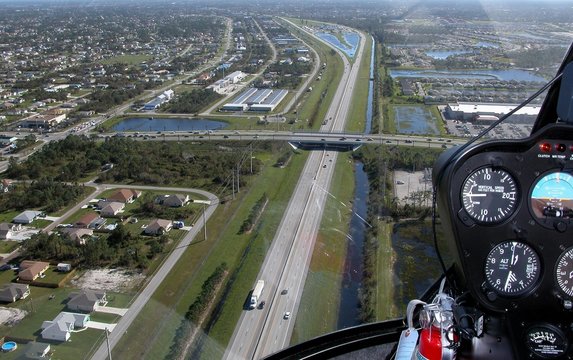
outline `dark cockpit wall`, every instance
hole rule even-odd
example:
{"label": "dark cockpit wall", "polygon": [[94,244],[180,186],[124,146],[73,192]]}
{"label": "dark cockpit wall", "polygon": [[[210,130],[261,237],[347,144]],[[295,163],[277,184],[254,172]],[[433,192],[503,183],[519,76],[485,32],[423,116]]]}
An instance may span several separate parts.
{"label": "dark cockpit wall", "polygon": [[[508,217],[505,228],[500,227],[499,231],[504,233],[499,240],[491,240],[488,258],[506,243],[516,244],[520,241],[541,254],[543,267],[540,277],[529,292],[522,292],[519,297],[489,288],[482,272],[483,262],[478,263],[463,259],[464,255],[459,256],[446,273],[452,285],[451,291],[461,293],[465,297],[473,293],[473,306],[484,314],[485,322],[483,335],[475,341],[470,341],[458,349],[458,359],[514,358],[551,359],[571,358],[573,351],[572,309],[565,305],[570,302],[563,293],[557,295],[558,290],[550,277],[558,255],[551,253],[573,249],[573,236],[564,234],[571,233],[573,227],[564,229],[556,225],[560,220],[552,220],[552,226],[537,226],[536,239],[529,239],[519,231],[514,231],[531,213],[530,209],[520,209],[518,204],[513,220]],[[445,209],[460,201],[452,198],[451,189],[459,185],[454,181],[437,178],[435,172],[444,172],[445,176],[457,177],[457,183],[465,182],[460,173],[477,173],[490,166],[495,172],[499,168],[507,168],[509,173],[519,176],[527,164],[515,171],[511,159],[535,158],[534,166],[539,167],[527,181],[527,185],[521,183],[522,206],[527,208],[526,199],[531,190],[524,189],[539,181],[545,174],[557,171],[573,172],[573,154],[567,160],[560,154],[542,154],[542,147],[550,142],[552,150],[565,143],[568,151],[573,153],[573,45],[568,51],[556,77],[552,80],[530,138],[509,143],[498,140],[446,151],[434,169],[434,186],[437,190],[438,205]],[[293,346],[270,356],[266,359],[315,359],[338,358],[367,359],[394,359],[401,332],[406,329],[406,319],[394,319],[340,330]],[[487,226],[489,235],[497,233],[490,228],[498,223],[480,223],[479,218],[464,222],[459,214],[444,210],[439,213],[445,226],[451,227],[451,240],[455,240],[459,252],[465,252],[465,257],[472,258],[466,254],[477,249],[458,244],[464,241],[456,238],[460,234],[480,231],[479,225]],[[561,237],[562,243],[553,251],[546,250],[540,240],[539,227],[548,232],[547,236]],[[553,342],[544,338],[540,344],[536,344],[531,334],[546,334],[552,331],[561,337]],[[429,303],[439,290],[440,278],[420,299]],[[476,168],[459,171],[461,164],[466,160]],[[553,298],[557,298],[559,303],[548,310],[540,302],[555,302]],[[456,270],[464,272],[480,272],[479,276],[474,274],[456,274]],[[467,283],[483,281],[482,285],[472,286]],[[548,293],[540,296],[538,288]],[[514,239],[509,239],[514,235],[509,235],[513,230],[516,234]],[[473,181],[470,174],[465,181]],[[553,160],[545,162],[546,155]],[[536,308],[542,309],[536,314]]]}

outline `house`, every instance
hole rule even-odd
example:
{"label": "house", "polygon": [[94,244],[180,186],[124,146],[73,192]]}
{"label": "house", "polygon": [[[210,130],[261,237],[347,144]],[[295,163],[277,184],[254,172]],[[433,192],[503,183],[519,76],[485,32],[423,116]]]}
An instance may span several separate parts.
{"label": "house", "polygon": [[170,231],[173,225],[171,221],[169,220],[159,219],[155,219],[145,228],[144,233],[147,235],[162,235]]}
{"label": "house", "polygon": [[97,311],[100,306],[104,306],[107,304],[106,293],[103,291],[87,290],[83,290],[80,292],[74,292],[69,295],[68,299],[67,308],[71,310],[76,311],[88,312]]}
{"label": "house", "polygon": [[80,244],[81,245],[85,245],[86,239],[86,238],[90,238],[93,234],[93,230],[92,229],[80,228],[65,228],[62,230],[62,234],[64,234],[68,236],[71,240],[76,242]]}
{"label": "house", "polygon": [[39,211],[26,210],[20,214],[15,217],[12,221],[15,223],[20,224],[29,224],[33,222],[35,218],[39,216],[39,215],[43,213]]}
{"label": "house", "polygon": [[125,203],[131,203],[141,195],[141,192],[136,190],[130,189],[119,189],[109,197],[108,196],[107,200],[110,201]]}
{"label": "house", "polygon": [[45,262],[24,260],[20,263],[18,276],[20,280],[28,281],[32,281],[36,280],[39,276],[43,275],[45,271],[49,268],[49,263]]}
{"label": "house", "polygon": [[50,345],[51,344],[33,341],[27,344],[25,350],[24,359],[50,359]]}
{"label": "house", "polygon": [[189,201],[190,200],[188,195],[176,194],[172,194],[174,195],[170,195],[163,199],[162,205],[166,206],[175,207],[181,207],[186,205]]}
{"label": "house", "polygon": [[[0,192],[8,192],[12,189],[13,185],[13,181],[8,179],[2,179],[0,182]],[[17,139],[15,138],[9,138],[9,140],[7,144],[1,144],[4,145],[9,145],[13,143],[15,143],[16,140],[11,141],[13,140],[11,139]]]}
{"label": "house", "polygon": [[41,327],[42,329],[41,335],[43,339],[61,341],[65,341],[69,340],[71,332],[77,328],[84,328],[90,319],[89,314],[82,314],[65,312],[61,312],[51,321],[44,321]]}
{"label": "house", "polygon": [[20,299],[25,299],[30,293],[29,284],[23,284],[9,283],[3,285],[0,289],[0,301],[11,303],[16,301]]}
{"label": "house", "polygon": [[87,213],[78,220],[75,225],[78,227],[96,229],[102,225],[105,220],[102,219],[97,213],[93,212],[88,212],[90,213]]}
{"label": "house", "polygon": [[107,217],[116,216],[119,212],[123,210],[125,206],[125,204],[121,202],[108,202],[101,210],[100,214]]}
{"label": "house", "polygon": [[21,224],[4,223],[0,223],[0,239],[11,239],[16,231],[20,231],[22,227]]}

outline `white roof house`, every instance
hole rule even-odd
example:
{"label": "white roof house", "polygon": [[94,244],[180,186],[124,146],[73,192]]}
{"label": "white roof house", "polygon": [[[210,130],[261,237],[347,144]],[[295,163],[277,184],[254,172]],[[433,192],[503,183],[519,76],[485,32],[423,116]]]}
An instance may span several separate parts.
{"label": "white roof house", "polygon": [[65,341],[69,340],[71,332],[77,328],[85,328],[90,318],[89,314],[82,314],[66,312],[61,312],[51,321],[44,321],[41,327],[43,329],[41,333],[42,338],[44,339],[60,341]]}

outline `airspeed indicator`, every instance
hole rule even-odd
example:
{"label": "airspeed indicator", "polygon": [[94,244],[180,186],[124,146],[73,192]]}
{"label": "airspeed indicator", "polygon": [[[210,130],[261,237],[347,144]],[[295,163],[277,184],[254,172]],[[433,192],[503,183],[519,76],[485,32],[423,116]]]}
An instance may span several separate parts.
{"label": "airspeed indicator", "polygon": [[484,224],[495,224],[503,221],[511,216],[515,210],[518,199],[518,192],[516,183],[514,179],[507,171],[490,167],[485,167],[471,173],[466,179],[463,184],[461,194],[461,200],[464,208],[470,218],[479,223]]}

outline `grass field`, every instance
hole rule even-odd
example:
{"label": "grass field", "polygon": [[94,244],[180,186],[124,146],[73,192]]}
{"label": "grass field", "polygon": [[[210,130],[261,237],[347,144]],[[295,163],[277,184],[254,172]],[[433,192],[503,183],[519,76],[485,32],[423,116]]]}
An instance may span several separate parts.
{"label": "grass field", "polygon": [[[342,276],[347,252],[347,235],[352,214],[351,210],[354,193],[354,180],[353,163],[349,154],[341,153],[338,158],[334,175],[331,185],[332,196],[327,197],[322,221],[313,252],[310,267],[304,289],[291,340],[291,345],[302,342],[337,329]],[[341,205],[346,203],[347,207]]]}
{"label": "grass field", "polygon": [[[215,214],[207,224],[208,233],[206,241],[202,236],[195,240],[146,306],[115,349],[114,356],[124,359],[138,359],[144,356],[151,358],[163,358],[166,354],[184,313],[197,296],[201,285],[222,262],[227,262],[230,274],[235,274],[233,284],[218,312],[218,320],[214,322],[210,335],[216,342],[205,351],[210,352],[218,352],[221,346],[226,347],[242,309],[243,302],[254,282],[260,267],[297,180],[300,170],[306,159],[306,154],[295,156],[289,166],[284,169],[272,167],[275,159],[268,159],[262,174],[254,180],[248,191],[239,194],[236,200],[220,205]],[[263,214],[256,230],[250,234],[237,235],[238,230],[254,204],[266,191],[270,204]],[[138,336],[142,331],[146,333],[146,337]]]}
{"label": "grass field", "polygon": [[151,55],[139,54],[134,54],[132,55],[121,55],[112,57],[101,61],[101,63],[106,65],[113,64],[125,64],[133,66],[149,60],[153,58]]}
{"label": "grass field", "polygon": [[366,117],[369,89],[370,67],[372,40],[371,36],[366,36],[366,41],[363,55],[357,79],[357,83],[354,88],[351,104],[349,111],[349,116],[347,120],[346,129],[351,132],[364,132],[366,124]]}
{"label": "grass field", "polygon": [[379,222],[375,225],[379,227],[379,244],[377,252],[377,272],[376,305],[375,309],[376,313],[376,319],[380,321],[394,318],[399,315],[395,303],[393,272],[395,255],[392,246],[392,223]]}

